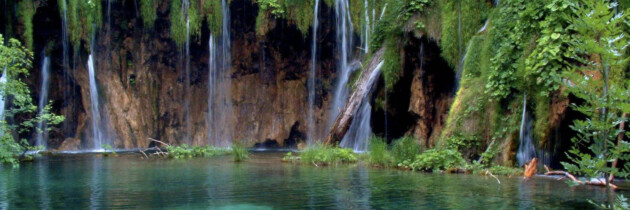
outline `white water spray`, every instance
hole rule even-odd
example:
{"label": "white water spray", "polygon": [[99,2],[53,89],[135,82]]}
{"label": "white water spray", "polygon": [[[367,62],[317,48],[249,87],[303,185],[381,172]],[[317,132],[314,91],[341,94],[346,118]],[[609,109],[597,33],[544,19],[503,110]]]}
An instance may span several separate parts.
{"label": "white water spray", "polygon": [[336,26],[336,36],[338,61],[337,62],[337,80],[335,87],[333,102],[331,109],[330,119],[328,125],[329,128],[345,105],[348,93],[348,89],[347,84],[352,71],[356,70],[360,63],[356,62],[350,62],[353,54],[352,47],[353,39],[352,41],[353,27],[350,15],[348,0],[336,0],[335,5],[335,11],[337,19]]}

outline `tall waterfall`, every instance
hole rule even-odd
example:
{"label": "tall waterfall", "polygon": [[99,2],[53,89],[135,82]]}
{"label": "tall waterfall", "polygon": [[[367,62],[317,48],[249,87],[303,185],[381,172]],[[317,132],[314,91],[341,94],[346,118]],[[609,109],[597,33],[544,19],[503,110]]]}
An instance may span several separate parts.
{"label": "tall waterfall", "polygon": [[372,129],[370,125],[371,119],[371,112],[372,108],[370,102],[370,93],[374,88],[377,81],[381,73],[381,69],[383,65],[384,61],[381,61],[374,70],[370,76],[368,82],[367,90],[365,96],[361,100],[361,105],[348,130],[344,137],[340,143],[340,146],[346,148],[352,148],[356,152],[363,152],[367,151],[368,147],[369,140],[372,133]]}
{"label": "tall waterfall", "polygon": [[[62,64],[64,79],[63,104],[69,104],[70,102],[65,100],[72,100],[67,97],[71,97],[72,92],[71,87],[70,71],[69,38],[68,34],[67,13],[67,4],[66,0],[60,0],[63,8],[62,11],[62,15],[61,19],[62,23],[62,30],[61,28],[62,34]],[[70,120],[64,120],[63,125],[63,131],[67,133],[70,129]],[[64,113],[68,115],[72,113]]]}
{"label": "tall waterfall", "polygon": [[230,18],[229,5],[226,0],[222,0],[222,30],[221,35],[216,41],[213,34],[210,36],[209,45],[210,56],[209,57],[209,78],[208,121],[208,144],[221,147],[229,147],[232,143],[232,127],[230,118],[232,114],[231,87],[231,51],[230,28]]}
{"label": "tall waterfall", "polygon": [[352,38],[353,34],[353,27],[350,13],[348,0],[336,0],[335,5],[335,11],[337,19],[336,26],[336,47],[338,59],[337,64],[337,79],[335,87],[333,102],[330,115],[329,126],[333,123],[335,119],[339,114],[340,110],[344,109],[348,93],[348,89],[347,85],[351,72],[357,69],[361,63],[357,62],[351,62],[353,53],[352,46],[353,42]]}
{"label": "tall waterfall", "polygon": [[533,144],[533,140],[531,131],[532,121],[531,117],[527,113],[527,96],[525,93],[523,101],[523,111],[521,124],[520,128],[519,139],[520,142],[517,154],[517,159],[520,167],[521,166],[527,163],[536,156],[536,152],[535,147]]}
{"label": "tall waterfall", "polygon": [[[92,117],[92,149],[97,150],[102,150],[102,146],[104,137],[102,126],[102,120],[99,107],[99,95],[96,82],[95,75],[95,68],[93,58],[93,54],[90,54],[88,58],[88,67],[90,90],[91,109]],[[92,53],[94,52],[92,49]]]}
{"label": "tall waterfall", "polygon": [[366,55],[369,51],[369,43],[370,25],[370,21],[368,9],[368,0],[364,0],[364,11],[365,19],[364,34],[364,38],[363,42],[364,46],[364,52]]}
{"label": "tall waterfall", "polygon": [[309,105],[308,122],[308,144],[310,145],[314,143],[316,139],[315,132],[316,128],[315,127],[314,115],[315,93],[315,82],[317,66],[317,40],[318,18],[319,4],[320,0],[315,0],[314,13],[314,19],[312,31],[312,42],[311,63],[311,67],[309,75],[308,86],[308,101]]}
{"label": "tall waterfall", "polygon": [[192,141],[192,123],[190,117],[190,108],[191,92],[190,88],[191,82],[190,73],[191,75],[190,68],[190,20],[188,14],[190,8],[190,4],[189,0],[183,0],[181,8],[182,16],[185,20],[186,26],[186,31],[185,54],[184,60],[185,66],[185,73],[184,78],[185,76],[184,97],[184,119],[186,127],[185,134],[185,140],[189,145]]}
{"label": "tall waterfall", "polygon": [[[48,103],[48,95],[49,79],[50,61],[49,57],[43,54],[41,73],[42,79],[40,91],[40,95],[38,107],[38,111],[40,115],[44,114],[45,107]],[[36,146],[41,146],[46,147],[47,135],[47,129],[46,122],[39,121],[37,127],[38,130],[36,140]]]}

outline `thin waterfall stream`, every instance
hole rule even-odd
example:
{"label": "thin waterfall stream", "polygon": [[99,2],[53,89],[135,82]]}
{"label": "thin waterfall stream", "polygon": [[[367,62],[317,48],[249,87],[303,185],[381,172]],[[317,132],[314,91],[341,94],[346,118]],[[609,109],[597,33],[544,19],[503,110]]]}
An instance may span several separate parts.
{"label": "thin waterfall stream", "polygon": [[[43,115],[45,112],[45,107],[48,103],[48,92],[50,75],[50,58],[43,53],[42,52],[43,56],[41,70],[41,84],[39,101],[38,108],[39,115]],[[46,131],[47,129],[46,122],[40,121],[37,125],[37,130],[38,128],[36,139],[36,146],[41,146],[46,148],[47,136],[48,132]]]}
{"label": "thin waterfall stream", "polygon": [[333,122],[345,105],[349,90],[347,86],[350,74],[360,66],[359,61],[352,61],[353,51],[352,47],[353,45],[353,26],[350,15],[349,4],[347,0],[335,0],[335,13],[337,18],[336,25],[336,40],[337,44],[336,49],[338,58],[337,65],[337,80],[334,87],[333,103],[331,109],[331,113],[329,116],[329,128]]}
{"label": "thin waterfall stream", "polygon": [[315,135],[316,127],[314,116],[314,112],[316,88],[315,81],[316,83],[317,59],[317,40],[318,18],[319,4],[320,0],[315,0],[314,13],[314,20],[312,28],[312,37],[311,62],[311,66],[309,74],[308,87],[308,101],[309,105],[308,120],[308,137],[307,144],[312,145],[318,137]]}
{"label": "thin waterfall stream", "polygon": [[228,122],[232,115],[231,82],[231,55],[230,20],[229,3],[225,0],[221,0],[222,12],[222,28],[220,36],[216,39],[212,33],[210,36],[209,41],[209,73],[208,86],[209,90],[207,124],[208,122],[208,144],[219,147],[228,147],[232,145],[232,138],[233,126],[223,122]]}

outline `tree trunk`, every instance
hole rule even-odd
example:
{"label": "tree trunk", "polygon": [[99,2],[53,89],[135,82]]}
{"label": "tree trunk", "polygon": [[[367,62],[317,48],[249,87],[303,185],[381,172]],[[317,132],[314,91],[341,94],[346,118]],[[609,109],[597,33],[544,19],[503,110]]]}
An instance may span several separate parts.
{"label": "tree trunk", "polygon": [[380,62],[383,60],[383,56],[385,48],[383,48],[378,51],[374,53],[367,68],[364,69],[355,89],[352,94],[344,109],[340,113],[337,117],[332,126],[329,133],[324,140],[324,144],[329,145],[334,145],[339,143],[342,139],[345,134],[348,130],[355,115],[357,111],[361,105],[362,99],[369,94],[370,90],[368,82],[371,74],[375,71]]}

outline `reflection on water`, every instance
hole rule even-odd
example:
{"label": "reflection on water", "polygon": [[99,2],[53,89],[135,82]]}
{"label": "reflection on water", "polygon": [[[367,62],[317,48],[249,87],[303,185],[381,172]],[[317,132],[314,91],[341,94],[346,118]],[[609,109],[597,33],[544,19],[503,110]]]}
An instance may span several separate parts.
{"label": "reflection on water", "polygon": [[211,159],[196,159],[184,161],[170,160],[146,160],[134,155],[124,155],[115,158],[90,155],[79,155],[41,158],[32,163],[25,163],[18,169],[0,168],[0,209],[26,208],[31,209],[40,209],[167,208],[277,209],[310,208],[363,209],[436,208],[503,209],[568,208],[592,207],[586,200],[603,201],[607,196],[602,188],[583,186],[570,188],[565,182],[544,178],[529,179],[500,177],[501,185],[492,177],[464,175],[450,175],[430,174],[384,169],[376,169],[360,165],[328,167],[317,167],[310,165],[284,164],[280,162],[282,154],[254,153],[246,163],[233,163],[230,156]]}

